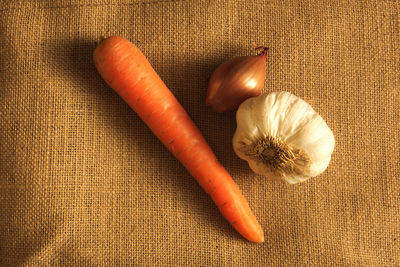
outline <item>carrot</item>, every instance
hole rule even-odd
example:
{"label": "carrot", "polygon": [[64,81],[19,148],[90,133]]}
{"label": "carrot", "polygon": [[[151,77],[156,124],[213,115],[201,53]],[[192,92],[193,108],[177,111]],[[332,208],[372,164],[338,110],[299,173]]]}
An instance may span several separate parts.
{"label": "carrot", "polygon": [[241,235],[252,242],[264,242],[264,236],[262,228],[251,211],[247,202],[237,185],[226,170],[218,160],[199,130],[181,105],[160,78],[147,59],[137,47],[127,40],[117,36],[112,36],[102,41],[96,48],[93,55],[96,67],[102,77],[138,115],[158,138],[168,149],[184,166],[206,192],[210,195],[222,214]]}

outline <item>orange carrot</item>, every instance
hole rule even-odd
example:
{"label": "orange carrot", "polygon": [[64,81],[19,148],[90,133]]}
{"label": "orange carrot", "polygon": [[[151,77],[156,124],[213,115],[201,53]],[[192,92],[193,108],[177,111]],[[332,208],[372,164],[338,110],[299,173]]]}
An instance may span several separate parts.
{"label": "orange carrot", "polygon": [[250,241],[257,242],[264,242],[264,236],[262,228],[251,211],[247,202],[237,185],[226,170],[220,163],[199,130],[181,105],[168,89],[141,51],[133,44],[127,40],[116,36],[112,36],[102,41],[94,51],[94,61],[98,71],[102,77],[140,117],[167,148],[186,168],[206,192],[210,195],[222,214],[241,235]]}

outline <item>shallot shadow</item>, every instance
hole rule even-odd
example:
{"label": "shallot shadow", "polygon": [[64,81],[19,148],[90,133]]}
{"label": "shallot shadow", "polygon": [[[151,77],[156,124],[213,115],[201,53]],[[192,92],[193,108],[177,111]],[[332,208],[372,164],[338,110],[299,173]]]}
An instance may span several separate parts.
{"label": "shallot shadow", "polygon": [[[173,68],[170,72],[164,75],[164,81],[184,107],[202,133],[219,160],[235,179],[249,174],[250,170],[247,163],[237,157],[233,150],[232,141],[233,136],[236,129],[236,112],[232,111],[223,113],[214,112],[211,108],[206,105],[205,101],[209,79],[216,68],[225,61],[241,54],[245,49],[239,46],[235,46],[227,50],[217,50],[211,54],[205,54],[201,56],[187,58],[185,55],[176,55],[170,59],[174,61]],[[178,77],[171,74],[173,73],[181,73]]]}

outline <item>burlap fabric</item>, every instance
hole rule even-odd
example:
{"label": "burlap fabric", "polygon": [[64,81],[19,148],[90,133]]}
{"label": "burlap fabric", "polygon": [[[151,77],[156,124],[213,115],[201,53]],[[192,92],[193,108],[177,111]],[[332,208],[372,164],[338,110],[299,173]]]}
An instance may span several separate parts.
{"label": "burlap fabric", "polygon": [[[400,1],[157,1],[103,0],[3,1],[0,8],[0,266],[400,266],[400,133]],[[246,163],[236,157],[230,144],[235,128],[235,113],[215,114],[204,103],[208,78],[217,65],[234,56],[254,54],[251,43],[270,46],[265,91],[285,90],[304,98],[325,118],[335,134],[336,146],[330,166],[323,174],[302,184],[292,185],[267,180],[251,172]],[[265,231],[265,244],[253,244],[246,241],[227,223],[209,197],[173,156],[166,150],[134,112],[111,90],[96,72],[92,59],[94,44],[101,36],[120,35],[132,41],[144,52],[167,85],[186,109],[200,129],[220,160],[237,182]]]}

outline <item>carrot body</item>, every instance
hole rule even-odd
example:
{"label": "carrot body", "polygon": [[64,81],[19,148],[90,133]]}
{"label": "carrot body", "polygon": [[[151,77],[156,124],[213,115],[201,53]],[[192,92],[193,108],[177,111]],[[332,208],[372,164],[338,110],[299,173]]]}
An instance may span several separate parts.
{"label": "carrot body", "polygon": [[94,51],[94,61],[98,71],[103,78],[139,116],[148,126],[151,130],[176,158],[181,162],[200,185],[211,197],[223,215],[240,234],[250,241],[257,242],[264,242],[264,237],[262,228],[251,211],[246,200],[229,174],[220,163],[199,130],[189,116],[152,67],[148,60],[134,44],[120,37],[113,36],[104,40]]}

